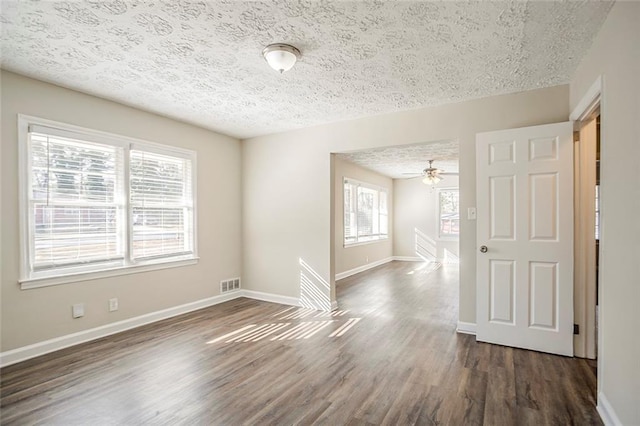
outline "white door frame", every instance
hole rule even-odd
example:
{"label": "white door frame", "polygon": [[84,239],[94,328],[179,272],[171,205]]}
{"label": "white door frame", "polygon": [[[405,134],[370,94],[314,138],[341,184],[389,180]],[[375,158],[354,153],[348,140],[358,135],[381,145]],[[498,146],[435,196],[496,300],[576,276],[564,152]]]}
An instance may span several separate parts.
{"label": "white door frame", "polygon": [[[576,356],[589,358],[593,358],[596,354],[595,345],[595,325],[596,321],[595,314],[595,271],[590,271],[590,267],[595,269],[595,264],[589,264],[588,259],[593,258],[588,248],[580,239],[580,235],[576,232],[575,263],[576,280],[574,288],[576,315],[575,322],[580,325],[580,335],[574,337]],[[571,113],[569,118],[576,123],[576,128],[580,128],[582,123],[591,118],[595,110],[600,109],[600,125],[603,129],[603,117],[604,105],[602,76],[598,76]],[[587,189],[580,185],[581,180],[576,179],[576,230],[581,229],[581,233],[586,232],[584,218],[578,205],[581,204],[583,209],[588,209],[589,197],[585,203],[579,201],[580,196],[588,197]],[[602,329],[598,333],[598,377],[602,369],[600,364],[602,345]],[[604,250],[602,225],[600,231],[600,251]],[[606,149],[606,144],[601,144],[601,151]],[[602,223],[602,209],[600,209],[600,223]],[[601,177],[604,164],[600,163]],[[579,283],[580,277],[587,280]],[[575,166],[580,167],[578,159]],[[600,386],[600,380],[598,380],[598,389]],[[597,291],[602,292],[602,287]],[[602,270],[598,264],[600,272]],[[590,161],[587,157],[586,161]]]}
{"label": "white door frame", "polygon": [[579,326],[579,333],[574,335],[574,354],[578,357],[596,359],[596,270],[595,210],[594,206],[596,179],[597,110],[588,115],[582,120],[573,122],[578,137],[574,139],[574,323]]}

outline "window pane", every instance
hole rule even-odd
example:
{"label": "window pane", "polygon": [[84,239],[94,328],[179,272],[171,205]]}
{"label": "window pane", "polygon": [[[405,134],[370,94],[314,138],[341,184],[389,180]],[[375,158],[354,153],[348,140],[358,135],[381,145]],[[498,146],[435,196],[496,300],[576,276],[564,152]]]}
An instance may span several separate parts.
{"label": "window pane", "polygon": [[439,204],[440,208],[439,215],[439,224],[440,236],[455,236],[459,235],[459,194],[458,190],[441,190],[439,193]]}
{"label": "window pane", "polygon": [[193,199],[191,179],[191,160],[137,150],[131,150],[130,155],[130,189],[132,216],[132,258],[137,259],[187,254],[193,252],[193,226],[192,211]]}
{"label": "window pane", "polygon": [[26,268],[20,272],[23,279],[28,280],[132,266],[134,260],[153,259],[154,263],[192,258],[195,242],[193,168],[195,153],[142,142],[131,143],[119,137],[89,130],[83,130],[64,125],[51,127],[34,120],[27,123],[23,121],[19,127],[21,133],[26,130],[27,156],[25,160],[25,192],[21,198],[26,203],[21,207],[28,219],[27,235],[22,252],[28,256],[21,262]]}
{"label": "window pane", "polygon": [[121,259],[124,255],[121,196],[116,195],[122,192],[122,148],[33,132],[29,134],[30,175],[31,185],[29,194],[31,266],[34,271],[59,267]]}
{"label": "window pane", "polygon": [[185,229],[186,225],[185,217],[190,215],[183,209],[169,209],[137,207],[133,209],[133,248],[134,258],[162,256],[169,254],[185,253],[188,249]]}
{"label": "window pane", "polygon": [[40,270],[59,266],[117,259],[121,259],[123,251],[117,225],[118,209],[114,207],[89,207],[79,208],[75,206],[50,206],[40,203],[35,203],[33,209],[35,221],[34,249],[34,270]]}
{"label": "window pane", "polygon": [[344,186],[344,243],[356,242],[357,230],[355,203],[356,191],[356,186],[345,181]]}
{"label": "window pane", "polygon": [[388,233],[387,195],[386,191],[345,179],[344,184],[344,243],[347,244],[377,240],[382,238],[386,238]]}
{"label": "window pane", "polygon": [[358,217],[357,215],[358,238],[363,237],[367,237],[372,235],[374,226],[373,219],[374,191],[370,189],[360,186],[358,189]]}
{"label": "window pane", "polygon": [[381,236],[386,237],[388,234],[388,222],[387,199],[387,193],[381,190],[380,195],[380,232]]}
{"label": "window pane", "polygon": [[119,171],[115,164],[121,165],[122,151],[116,147],[47,136],[33,133],[31,137],[32,183],[33,199],[63,200],[94,201],[113,204],[115,195],[116,175]]}

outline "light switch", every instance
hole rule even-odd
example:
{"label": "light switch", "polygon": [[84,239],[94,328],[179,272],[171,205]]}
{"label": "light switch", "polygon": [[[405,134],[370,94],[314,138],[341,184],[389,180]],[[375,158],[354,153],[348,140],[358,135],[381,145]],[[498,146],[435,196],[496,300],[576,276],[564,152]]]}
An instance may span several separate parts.
{"label": "light switch", "polygon": [[474,207],[469,207],[468,210],[468,220],[476,220],[476,208]]}

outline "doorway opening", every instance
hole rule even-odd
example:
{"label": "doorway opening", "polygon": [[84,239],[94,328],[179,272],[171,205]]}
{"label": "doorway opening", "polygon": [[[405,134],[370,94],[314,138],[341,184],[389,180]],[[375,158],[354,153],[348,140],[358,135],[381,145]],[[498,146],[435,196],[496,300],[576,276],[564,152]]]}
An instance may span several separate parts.
{"label": "doorway opening", "polygon": [[[413,144],[377,147],[331,154],[332,222],[332,273],[337,281],[392,261],[416,262],[416,268],[420,268],[422,264],[458,263],[460,223],[458,205],[459,140],[439,140]],[[432,172],[435,177],[427,181],[427,172]]]}
{"label": "doorway opening", "polygon": [[597,102],[591,110],[576,122],[576,133],[574,149],[575,159],[575,251],[574,269],[575,273],[574,291],[575,295],[574,303],[575,321],[574,351],[576,356],[595,360],[597,356],[598,313],[599,273],[599,256],[601,231],[600,226],[600,148],[601,144],[600,131],[600,109]]}

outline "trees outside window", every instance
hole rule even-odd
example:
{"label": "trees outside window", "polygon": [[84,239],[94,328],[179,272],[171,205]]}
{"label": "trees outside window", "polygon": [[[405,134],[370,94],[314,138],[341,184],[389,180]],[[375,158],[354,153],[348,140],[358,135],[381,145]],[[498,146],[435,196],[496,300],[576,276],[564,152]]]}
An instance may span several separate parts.
{"label": "trees outside window", "polygon": [[459,212],[459,193],[458,189],[438,189],[438,222],[439,236],[442,238],[457,238],[459,234],[460,219]]}
{"label": "trees outside window", "polygon": [[23,231],[23,280],[34,279],[136,266],[147,262],[160,263],[195,257],[194,195],[195,191],[194,172],[195,153],[140,141],[132,143],[115,135],[107,135],[58,123],[54,126],[40,124],[36,118],[27,123],[20,119],[20,127],[25,129],[22,186],[25,192],[23,209],[28,223]]}
{"label": "trees outside window", "polygon": [[384,239],[388,238],[388,226],[387,193],[386,189],[377,187],[372,185],[344,178],[344,246],[353,244]]}

